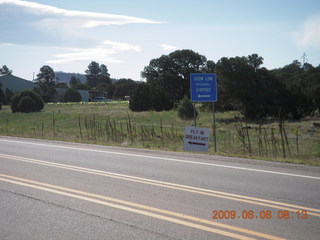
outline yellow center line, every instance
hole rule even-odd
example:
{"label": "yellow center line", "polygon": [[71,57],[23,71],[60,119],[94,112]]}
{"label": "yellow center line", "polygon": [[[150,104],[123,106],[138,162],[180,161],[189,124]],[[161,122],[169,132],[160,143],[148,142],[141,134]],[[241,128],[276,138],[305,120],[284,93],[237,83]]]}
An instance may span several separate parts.
{"label": "yellow center line", "polygon": [[[253,236],[267,239],[282,240],[283,238],[262,233],[246,229],[203,219],[192,216],[152,207],[127,201],[81,191],[63,187],[44,183],[21,178],[2,174],[0,174],[0,180],[6,182],[49,192],[78,199],[83,200],[102,205],[127,211],[143,215],[178,224],[217,234],[239,239],[245,239],[252,240],[253,238],[219,229],[199,224],[205,224],[230,230]],[[177,219],[169,216],[178,217],[182,219]],[[195,223],[186,221],[187,220],[197,222]],[[160,214],[170,215],[166,216]]]}
{"label": "yellow center line", "polygon": [[274,201],[258,198],[251,197],[235,194],[228,193],[201,188],[161,181],[144,178],[109,172],[86,168],[79,167],[70,165],[62,164],[39,160],[8,155],[0,154],[0,157],[12,160],[27,162],[41,165],[59,168],[75,171],[98,175],[108,177],[129,181],[152,185],[162,187],[194,193],[208,196],[222,198],[242,202],[261,206],[268,207],[276,209],[292,211],[299,211],[304,210],[308,211],[308,215],[312,215],[320,218],[320,209],[316,209],[298,205],[290,204]]}

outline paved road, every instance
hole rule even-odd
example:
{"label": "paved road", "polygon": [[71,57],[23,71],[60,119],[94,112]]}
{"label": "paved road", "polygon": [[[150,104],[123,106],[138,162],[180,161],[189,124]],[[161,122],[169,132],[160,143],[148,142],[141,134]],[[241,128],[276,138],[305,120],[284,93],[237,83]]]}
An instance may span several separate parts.
{"label": "paved road", "polygon": [[0,239],[320,239],[320,168],[243,159],[180,153],[125,149],[100,146],[5,137],[0,137]]}

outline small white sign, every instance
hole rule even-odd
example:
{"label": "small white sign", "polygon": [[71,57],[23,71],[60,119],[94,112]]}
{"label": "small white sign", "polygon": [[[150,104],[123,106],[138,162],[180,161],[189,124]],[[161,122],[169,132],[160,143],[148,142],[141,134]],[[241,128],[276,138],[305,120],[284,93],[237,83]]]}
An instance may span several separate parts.
{"label": "small white sign", "polygon": [[190,126],[186,126],[185,128],[184,145],[184,150],[187,151],[194,151],[203,152],[208,151],[209,145],[209,141],[210,129],[208,128],[198,128]]}

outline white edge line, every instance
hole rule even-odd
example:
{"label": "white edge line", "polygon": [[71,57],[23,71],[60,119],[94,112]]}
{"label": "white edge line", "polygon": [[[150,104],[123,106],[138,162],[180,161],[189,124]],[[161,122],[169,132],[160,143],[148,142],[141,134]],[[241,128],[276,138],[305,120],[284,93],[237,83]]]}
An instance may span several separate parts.
{"label": "white edge line", "polygon": [[265,170],[249,168],[240,167],[224,165],[219,164],[207,163],[192,161],[175,159],[171,158],[158,157],[146,155],[133,154],[129,153],[124,153],[101,150],[91,149],[86,148],[72,147],[56,145],[37,143],[33,143],[20,141],[8,140],[0,139],[0,141],[10,142],[14,143],[23,144],[33,145],[47,147],[51,147],[63,149],[77,150],[90,152],[94,152],[111,154],[138,157],[156,159],[168,161],[179,162],[185,163],[202,165],[218,167],[234,169],[241,170],[257,172],[273,174],[289,176],[296,177],[312,179],[320,180],[320,177],[311,176],[295,174]]}

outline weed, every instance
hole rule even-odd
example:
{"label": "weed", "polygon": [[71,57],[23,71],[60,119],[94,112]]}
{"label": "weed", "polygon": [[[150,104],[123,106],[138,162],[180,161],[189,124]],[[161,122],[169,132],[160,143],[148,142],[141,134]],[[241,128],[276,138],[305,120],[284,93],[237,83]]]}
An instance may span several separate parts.
{"label": "weed", "polygon": [[[184,121],[179,119],[175,111],[150,112],[129,112],[127,102],[113,102],[111,103],[87,104],[82,103],[76,104],[47,104],[43,111],[35,113],[12,113],[7,105],[0,112],[0,134],[5,135],[49,139],[120,146],[183,151],[184,126],[192,126],[194,120]],[[316,128],[310,129],[311,123],[320,119],[319,115],[302,121],[278,122],[273,121],[253,123],[244,122],[238,112],[227,112],[223,113],[217,112],[216,116],[217,122],[217,144],[218,154],[230,156],[247,156],[278,161],[301,162],[308,164],[320,165],[320,129]],[[200,112],[198,121],[200,126],[212,129],[212,117],[210,113]],[[213,150],[213,136],[210,140],[210,153],[215,154]]]}

